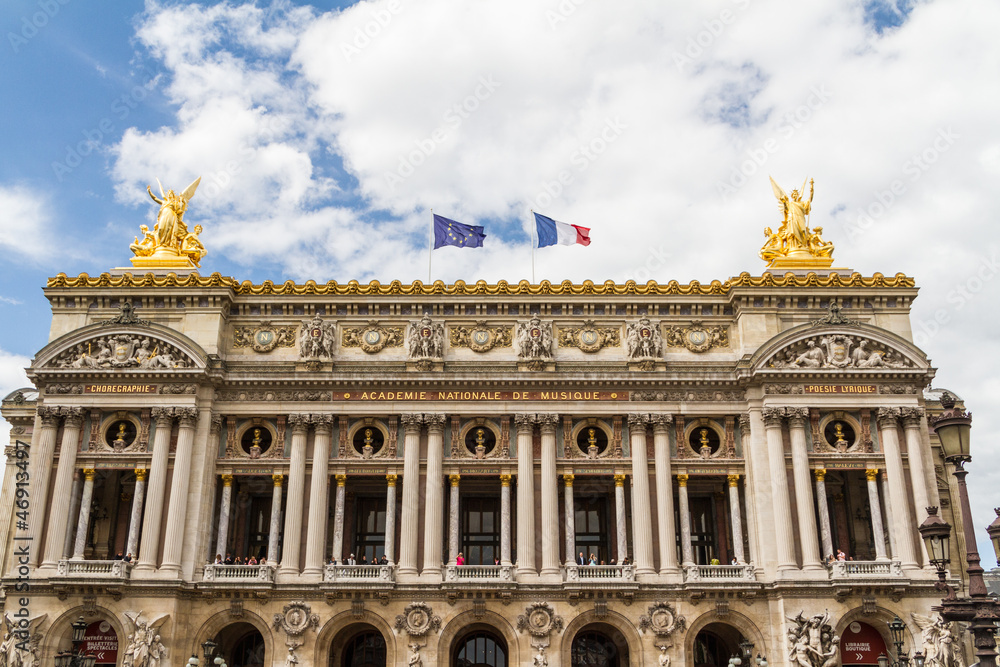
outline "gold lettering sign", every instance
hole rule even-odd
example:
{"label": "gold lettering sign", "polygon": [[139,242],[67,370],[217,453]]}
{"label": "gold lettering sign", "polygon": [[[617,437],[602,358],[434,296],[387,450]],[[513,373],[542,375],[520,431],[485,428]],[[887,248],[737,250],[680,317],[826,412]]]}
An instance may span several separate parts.
{"label": "gold lettering sign", "polygon": [[426,391],[422,390],[404,391],[363,391],[333,392],[333,401],[515,401],[607,401],[628,400],[628,392],[622,391],[502,391]]}
{"label": "gold lettering sign", "polygon": [[157,385],[113,384],[87,384],[84,390],[85,393],[112,393],[143,394],[156,393]]}
{"label": "gold lettering sign", "polygon": [[810,394],[824,393],[843,394],[877,394],[877,385],[806,385],[804,389],[805,393]]}

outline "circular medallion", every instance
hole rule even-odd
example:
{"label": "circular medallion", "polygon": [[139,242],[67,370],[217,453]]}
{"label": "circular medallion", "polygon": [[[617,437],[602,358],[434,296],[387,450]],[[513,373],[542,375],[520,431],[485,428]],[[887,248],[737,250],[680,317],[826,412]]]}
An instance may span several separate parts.
{"label": "circular medallion", "polygon": [[377,345],[381,341],[382,335],[378,330],[370,329],[365,331],[363,335],[364,341],[370,345]]}
{"label": "circular medallion", "polygon": [[137,432],[136,426],[132,421],[125,419],[121,419],[110,424],[105,431],[105,443],[115,451],[123,451],[132,445],[136,438]]}
{"label": "circular medallion", "polygon": [[711,346],[711,338],[709,334],[705,329],[692,327],[684,335],[684,344],[686,348],[694,352],[702,352],[708,350]]}
{"label": "circular medallion", "polygon": [[581,329],[577,335],[577,342],[578,346],[582,351],[590,353],[597,352],[603,347],[604,341],[604,337],[600,332],[595,329]]}
{"label": "circular medallion", "polygon": [[323,330],[319,327],[315,327],[310,330],[309,335],[313,338],[322,338],[323,334]]}
{"label": "circular medallion", "polygon": [[277,343],[277,337],[276,333],[273,329],[261,327],[254,331],[252,339],[252,347],[255,352],[268,352],[274,349]]}

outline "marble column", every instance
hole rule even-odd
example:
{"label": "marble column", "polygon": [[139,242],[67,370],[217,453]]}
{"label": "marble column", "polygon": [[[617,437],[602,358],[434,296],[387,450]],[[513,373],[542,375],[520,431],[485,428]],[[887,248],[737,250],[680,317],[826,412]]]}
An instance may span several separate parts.
{"label": "marble column", "polygon": [[[82,492],[82,475],[78,472],[74,477],[71,492],[72,500],[69,514],[70,518],[77,516],[79,512],[80,497]],[[63,544],[62,559],[67,559],[72,555],[76,525],[75,521],[70,520],[66,522],[66,530]],[[133,551],[133,556],[137,556],[137,552]],[[8,462],[13,461],[9,457]]]}
{"label": "marble column", "polygon": [[794,546],[795,542],[792,529],[792,518],[789,498],[787,490],[788,484],[782,433],[782,423],[784,415],[784,408],[765,408],[763,412],[766,434],[772,496],[772,504],[774,519],[774,538],[777,550],[777,567],[778,571],[797,569]]}
{"label": "marble column", "polygon": [[616,526],[617,542],[616,559],[619,564],[628,555],[627,546],[627,527],[625,507],[625,494],[624,485],[626,478],[626,474],[614,474],[615,492]]}
{"label": "marble column", "polygon": [[[42,568],[47,569],[55,569],[62,555],[66,531],[70,518],[70,506],[72,502],[72,496],[64,491],[71,488],[75,471],[79,437],[83,419],[83,409],[75,408],[65,417],[59,455],[59,461],[55,479],[54,491],[48,510],[48,526]],[[44,505],[37,505],[38,511],[43,511]]]}
{"label": "marble column", "polygon": [[398,573],[401,577],[418,575],[417,562],[419,519],[420,436],[423,418],[417,414],[403,414],[399,417],[404,427],[404,456],[400,550]]}
{"label": "marble column", "polygon": [[636,575],[651,575],[656,573],[653,564],[651,510],[646,439],[646,431],[649,418],[647,414],[630,414],[628,417],[632,466],[632,488],[633,552]]}
{"label": "marble column", "polygon": [[874,537],[874,544],[876,552],[876,560],[883,561],[888,560],[885,549],[885,534],[883,526],[878,487],[878,469],[866,469],[867,486],[869,497],[871,520]]}
{"label": "marble column", "polygon": [[132,573],[155,570],[159,560],[160,532],[163,516],[163,510],[171,432],[174,417],[173,408],[156,407],[150,411],[155,424],[153,439],[153,450],[142,525],[144,537],[140,542],[139,560]]}
{"label": "marble column", "polygon": [[536,575],[535,558],[535,543],[536,537],[534,521],[534,470],[533,441],[534,415],[516,414],[515,419],[517,442],[518,469],[517,476],[517,510],[518,514],[517,539],[517,567],[518,575]]}
{"label": "marble column", "polygon": [[198,417],[198,410],[194,408],[177,408],[176,413],[179,420],[179,427],[176,451],[174,458],[174,471],[171,482],[169,508],[167,516],[162,568],[180,574],[182,556],[184,552],[185,524],[188,499],[188,489],[191,476],[191,462],[195,428]]}
{"label": "marble column", "polygon": [[444,442],[444,426],[446,422],[446,416],[442,414],[428,414],[424,418],[428,431],[428,445],[426,463],[424,538],[423,542],[424,560],[421,576],[433,581],[440,581],[442,569],[443,487],[443,474],[442,469]]}
{"label": "marble column", "polygon": [[887,501],[892,508],[893,516],[892,528],[894,533],[897,551],[896,556],[904,570],[919,568],[914,547],[915,526],[909,504],[909,499],[904,476],[897,427],[898,408],[879,408],[878,415],[882,448],[884,453],[886,473],[888,477],[889,495]]}
{"label": "marble column", "polygon": [[680,516],[681,540],[681,550],[682,566],[686,567],[694,564],[691,534],[691,518],[687,488],[689,477],[687,474],[677,474],[678,496],[678,512]]}
{"label": "marble column", "polygon": [[[896,532],[891,529],[886,531],[887,550],[889,558],[898,558],[899,554],[896,542]],[[881,495],[882,500],[889,499],[888,482],[887,475],[883,472],[878,476]],[[883,508],[885,521],[884,525],[892,527],[894,522],[893,518],[892,504],[889,502],[883,502]]]}
{"label": "marble column", "polygon": [[72,559],[77,560],[83,560],[87,541],[93,496],[94,480],[97,472],[93,469],[83,469],[84,483],[77,526],[76,537]]}
{"label": "marble column", "polygon": [[287,419],[292,428],[290,460],[284,520],[283,545],[280,572],[286,575],[299,575],[301,538],[305,489],[306,447],[311,418],[304,414],[291,414]]}
{"label": "marble column", "polygon": [[339,564],[343,562],[343,537],[344,531],[345,497],[346,475],[338,473],[335,477],[336,484],[333,533],[331,552],[331,558]]}
{"label": "marble column", "polygon": [[306,540],[305,566],[302,573],[314,578],[322,576],[324,559],[328,510],[329,464],[329,453],[331,442],[333,416],[328,414],[313,415],[314,438],[311,475],[310,480],[310,496]]}
{"label": "marble column", "polygon": [[501,487],[501,565],[506,566],[511,566],[511,493],[510,489],[511,475],[505,473],[500,475]]}
{"label": "marble column", "polygon": [[[47,507],[49,484],[58,426],[64,409],[42,406],[37,409],[41,422],[41,427],[37,432],[37,441],[33,435],[29,456],[29,478],[33,497],[31,503],[31,508],[39,508],[39,511],[30,511],[28,517],[29,557],[29,566],[33,567],[37,565],[42,555],[41,550],[43,544],[42,531],[45,515],[42,509]],[[18,566],[17,559],[13,559],[12,569],[16,572]],[[80,408],[68,408],[68,410],[78,410],[82,416]]]}
{"label": "marble column", "polygon": [[558,421],[558,415],[552,414],[539,415],[541,438],[541,510],[542,564],[541,575],[551,577],[558,576],[560,572],[559,542],[558,479],[556,468],[556,425]]}
{"label": "marble column", "polygon": [[826,469],[821,468],[813,470],[815,485],[815,491],[820,521],[820,532],[823,554],[824,558],[835,554],[832,538],[832,533],[829,509],[825,484]]}
{"label": "marble column", "polygon": [[739,564],[746,564],[744,547],[743,528],[739,488],[740,474],[729,474],[727,478],[729,490],[729,498],[732,534],[734,556]]}
{"label": "marble column", "polygon": [[575,509],[573,489],[574,475],[570,473],[563,475],[564,485],[564,512],[565,534],[565,562],[566,566],[572,566],[575,562]]}
{"label": "marble column", "polygon": [[221,478],[223,485],[221,497],[217,538],[216,547],[216,554],[226,557],[228,551],[227,547],[228,537],[229,519],[231,511],[231,500],[233,475],[229,474],[222,474]]}
{"label": "marble column", "polygon": [[678,569],[674,515],[670,449],[669,444],[669,432],[673,422],[671,415],[653,414],[651,420],[653,424],[655,473],[658,520],[658,536],[660,556],[660,574],[676,573]]}
{"label": "marble column", "polygon": [[396,494],[397,474],[386,474],[386,513],[385,534],[384,553],[390,565],[395,563],[395,540],[396,518]]}
{"label": "marble column", "polygon": [[815,516],[815,508],[813,503],[808,454],[806,442],[806,428],[809,418],[809,411],[805,408],[787,408],[793,464],[793,474],[796,499],[796,509],[798,517],[799,539],[803,563],[803,569],[820,571],[824,569],[820,559],[818,534]]}
{"label": "marble column", "polygon": [[278,563],[279,539],[279,532],[281,528],[281,511],[282,489],[284,478],[282,474],[272,474],[273,488],[268,542],[267,559],[269,565],[274,566]]}
{"label": "marble column", "polygon": [[459,530],[460,475],[456,474],[449,475],[450,487],[449,512],[449,556],[448,563],[455,566],[457,555],[460,549]]}
{"label": "marble column", "polygon": [[135,471],[136,479],[133,494],[129,527],[126,545],[126,555],[131,554],[134,560],[137,557],[141,526],[143,505],[144,501],[146,484],[147,470],[143,468],[137,468]]}
{"label": "marble column", "polygon": [[[907,450],[907,461],[909,465],[914,504],[916,513],[915,522],[919,526],[928,516],[926,508],[934,503],[929,499],[927,476],[927,471],[922,453],[922,428],[924,413],[923,408],[904,408],[902,412],[904,431]],[[920,545],[920,553],[924,564],[931,567],[922,539],[917,541]]]}

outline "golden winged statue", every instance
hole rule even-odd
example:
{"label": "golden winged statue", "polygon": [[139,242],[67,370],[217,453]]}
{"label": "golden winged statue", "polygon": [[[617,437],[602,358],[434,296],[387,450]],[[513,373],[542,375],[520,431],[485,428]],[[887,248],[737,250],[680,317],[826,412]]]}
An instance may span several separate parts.
{"label": "golden winged statue", "polygon": [[130,247],[135,256],[131,259],[133,266],[147,268],[187,268],[198,267],[207,250],[198,237],[202,230],[201,225],[197,225],[190,231],[183,219],[189,200],[193,197],[201,179],[199,177],[178,194],[173,190],[164,191],[162,184],[157,180],[160,196],[156,196],[148,185],[147,192],[153,201],[160,205],[156,222],[151,232],[146,225],[139,226],[144,237],[141,241],[137,236]]}
{"label": "golden winged statue", "polygon": [[[801,190],[793,189],[789,195],[770,177],[770,182],[775,196],[778,200],[783,219],[776,233],[769,227],[764,229],[766,241],[759,254],[762,259],[768,262],[768,268],[806,269],[817,268],[829,268],[833,262],[832,253],[835,245],[822,239],[822,227],[810,228],[808,223],[814,192],[813,179],[804,182]],[[809,199],[803,199],[807,183],[809,188]]]}

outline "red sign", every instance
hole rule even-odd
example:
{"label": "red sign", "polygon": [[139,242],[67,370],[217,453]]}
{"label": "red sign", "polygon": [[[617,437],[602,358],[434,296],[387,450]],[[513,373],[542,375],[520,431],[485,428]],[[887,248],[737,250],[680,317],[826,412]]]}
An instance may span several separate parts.
{"label": "red sign", "polygon": [[849,624],[841,635],[840,650],[842,665],[878,665],[878,655],[885,653],[889,655],[882,638],[878,631],[866,623],[856,621]]}
{"label": "red sign", "polygon": [[118,638],[112,626],[106,621],[96,621],[88,625],[84,636],[83,651],[96,656],[96,665],[116,665],[119,646]]}

